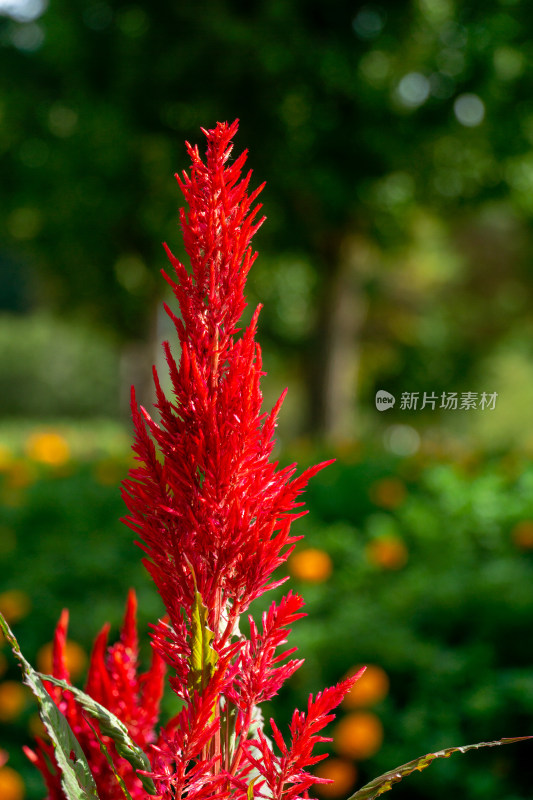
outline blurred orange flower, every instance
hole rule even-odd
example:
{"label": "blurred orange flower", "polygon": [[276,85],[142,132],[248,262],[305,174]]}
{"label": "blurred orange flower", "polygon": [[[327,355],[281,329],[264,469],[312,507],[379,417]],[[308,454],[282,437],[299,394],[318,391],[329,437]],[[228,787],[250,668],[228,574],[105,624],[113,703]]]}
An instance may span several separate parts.
{"label": "blurred orange flower", "polygon": [[0,797],[4,800],[22,800],[25,796],[25,787],[22,779],[18,772],[8,766],[4,766],[0,768]]}
{"label": "blurred orange flower", "polygon": [[[27,691],[23,685],[15,681],[5,681],[0,684],[0,722],[9,722],[16,718],[25,707],[27,700]],[[3,797],[1,793],[0,797]]]}
{"label": "blurred orange flower", "polygon": [[374,483],[370,488],[370,497],[373,503],[381,507],[392,509],[396,508],[403,503],[407,495],[407,491],[404,483],[397,478],[384,478]]}
{"label": "blurred orange flower", "polygon": [[37,476],[35,468],[31,465],[22,460],[15,460],[10,465],[8,469],[6,469],[6,484],[9,489],[22,489],[32,484],[35,480]]}
{"label": "blurred orange flower", "polygon": [[70,448],[65,438],[59,433],[52,431],[46,431],[37,433],[31,435],[27,441],[26,446],[26,451],[29,458],[35,461],[43,463],[52,466],[61,466],[68,462],[70,458]]}
{"label": "blurred orange flower", "polygon": [[317,784],[314,789],[321,797],[328,798],[334,798],[345,796],[353,786],[357,778],[357,771],[355,765],[350,761],[338,758],[330,758],[320,763],[315,769],[315,773],[318,777],[333,780],[333,784]]}
{"label": "blurred orange flower", "polygon": [[319,549],[313,548],[309,548],[293,554],[290,558],[288,564],[289,571],[292,576],[303,581],[314,583],[321,583],[328,579],[332,573],[332,564],[330,556],[325,552]]}
{"label": "blurred orange flower", "polygon": [[374,565],[379,566],[385,569],[399,569],[405,565],[408,559],[408,551],[403,541],[398,537],[391,535],[384,535],[370,541],[366,546],[365,550],[367,558]]}
{"label": "blurred orange flower", "polygon": [[[66,664],[72,679],[74,680],[81,675],[87,664],[87,655],[84,649],[78,643],[68,640],[65,646],[65,656]],[[52,674],[53,643],[49,642],[41,647],[37,655],[37,665],[40,672],[47,674]]]}
{"label": "blurred orange flower", "polygon": [[6,591],[0,594],[0,611],[9,623],[15,622],[27,615],[31,608],[31,602],[27,594],[22,591],[14,589]]}
{"label": "blurred orange flower", "polygon": [[333,732],[334,742],[337,752],[346,757],[361,760],[371,757],[380,749],[383,739],[383,727],[379,718],[371,712],[367,711],[351,712],[343,717],[336,726]]}
{"label": "blurred orange flower", "polygon": [[[342,705],[346,708],[353,708],[372,705],[381,701],[388,693],[390,684],[389,679],[385,671],[379,665],[367,665],[366,671],[352,687],[343,700]],[[360,665],[351,669],[347,675],[353,675],[360,669]]]}
{"label": "blurred orange flower", "polygon": [[511,531],[511,536],[515,545],[523,549],[533,549],[533,520],[524,520],[517,523]]}

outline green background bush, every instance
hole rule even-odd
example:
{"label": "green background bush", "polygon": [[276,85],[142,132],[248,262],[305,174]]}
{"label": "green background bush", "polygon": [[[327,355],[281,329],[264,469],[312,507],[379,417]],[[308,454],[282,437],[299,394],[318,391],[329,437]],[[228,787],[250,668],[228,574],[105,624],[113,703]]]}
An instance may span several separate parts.
{"label": "green background bush", "polygon": [[2,390],[0,394],[0,417],[19,416],[40,419],[62,417],[113,416],[118,414],[119,382],[119,358],[118,349],[109,336],[101,333],[93,326],[89,327],[80,322],[61,320],[45,313],[36,313],[28,316],[6,314],[0,315],[0,374],[2,378]]}

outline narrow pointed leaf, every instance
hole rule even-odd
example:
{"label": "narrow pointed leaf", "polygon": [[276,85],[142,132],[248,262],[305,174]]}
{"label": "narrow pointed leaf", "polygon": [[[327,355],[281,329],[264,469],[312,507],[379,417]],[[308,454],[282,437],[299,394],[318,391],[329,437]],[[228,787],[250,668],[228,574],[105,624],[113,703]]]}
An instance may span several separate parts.
{"label": "narrow pointed leaf", "polygon": [[415,771],[421,771],[427,767],[435,760],[439,758],[447,758],[456,752],[464,753],[470,750],[497,746],[532,739],[533,735],[524,737],[508,738],[489,742],[485,742],[464,746],[451,747],[422,756],[382,775],[364,786],[351,796],[348,800],[372,800],[392,788],[393,784],[398,782]]}
{"label": "narrow pointed leaf", "polygon": [[82,750],[67,721],[46,690],[39,675],[26,660],[15,637],[1,613],[0,614],[0,627],[21,666],[23,674],[23,682],[31,689],[39,704],[41,718],[54,747],[54,754],[61,773],[62,788],[67,800],[99,800],[96,785],[88,764]]}
{"label": "narrow pointed leaf", "polygon": [[146,754],[131,738],[125,724],[115,715],[84,692],[66,682],[47,675],[41,675],[43,679],[52,683],[71,693],[82,708],[86,712],[98,722],[102,734],[112,739],[119,755],[128,761],[137,773],[147,793],[153,795],[157,794],[155,786],[151,778],[143,774],[139,774],[139,770],[144,771],[151,771],[151,764]]}

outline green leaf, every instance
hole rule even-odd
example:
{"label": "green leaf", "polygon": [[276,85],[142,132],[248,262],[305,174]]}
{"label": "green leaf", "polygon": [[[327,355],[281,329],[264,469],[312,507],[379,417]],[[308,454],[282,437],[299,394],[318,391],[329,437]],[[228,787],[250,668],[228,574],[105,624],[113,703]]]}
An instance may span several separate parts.
{"label": "green leaf", "polygon": [[106,746],[99,736],[95,727],[86,719],[87,723],[91,728],[95,737],[99,744],[100,749],[107,761],[126,799],[127,800],[133,800],[122,777],[118,772]]}
{"label": "green leaf", "polygon": [[351,796],[348,800],[372,800],[392,788],[393,785],[416,770],[421,771],[431,764],[436,759],[449,757],[456,752],[464,753],[470,750],[497,746],[527,740],[533,738],[532,736],[511,738],[504,738],[500,740],[469,745],[448,748],[422,756],[382,775],[364,786]]}
{"label": "green leaf", "polygon": [[23,674],[23,682],[30,688],[37,699],[40,707],[40,715],[54,747],[54,754],[61,773],[61,779],[63,791],[67,800],[99,800],[96,785],[88,764],[79,744],[65,717],[60,711],[46,690],[39,675],[31,666],[23,656],[18,643],[6,620],[0,612],[0,627],[13,652],[20,663]]}
{"label": "green leaf", "polygon": [[[97,720],[100,726],[101,733],[113,740],[118,754],[128,761],[135,770],[150,771],[151,767],[150,761],[144,752],[131,738],[125,724],[110,711],[79,689],[63,681],[48,675],[41,675],[42,678],[70,692],[82,708],[92,717]],[[148,794],[157,795],[155,786],[151,778],[141,774],[137,774]]]}
{"label": "green leaf", "polygon": [[191,616],[191,647],[190,668],[188,680],[188,689],[191,694],[195,692],[201,693],[208,684],[214,672],[218,657],[218,655],[211,645],[215,635],[209,628],[207,623],[208,611],[197,588],[195,576],[193,571],[194,589],[194,599]]}

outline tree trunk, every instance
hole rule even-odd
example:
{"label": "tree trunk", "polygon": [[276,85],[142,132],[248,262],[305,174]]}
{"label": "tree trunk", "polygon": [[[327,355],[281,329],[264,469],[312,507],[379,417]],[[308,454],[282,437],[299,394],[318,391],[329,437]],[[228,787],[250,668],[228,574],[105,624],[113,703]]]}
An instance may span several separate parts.
{"label": "tree trunk", "polygon": [[353,235],[344,238],[334,250],[329,263],[334,263],[325,283],[325,288],[321,298],[321,310],[319,318],[319,345],[312,362],[311,431],[333,441],[349,441],[357,436],[357,403],[360,339],[366,313],[366,302],[363,291],[363,281],[369,254],[368,243],[360,236]]}
{"label": "tree trunk", "polygon": [[171,324],[168,324],[168,318],[159,301],[150,316],[144,338],[125,342],[122,349],[120,364],[120,403],[121,413],[126,417],[130,417],[130,397],[131,387],[134,386],[138,405],[142,405],[152,415],[154,414],[155,390],[152,374],[153,364],[157,368],[164,391],[168,388],[168,370],[161,345],[162,341],[166,339],[172,339]]}

